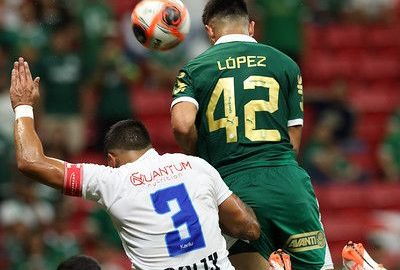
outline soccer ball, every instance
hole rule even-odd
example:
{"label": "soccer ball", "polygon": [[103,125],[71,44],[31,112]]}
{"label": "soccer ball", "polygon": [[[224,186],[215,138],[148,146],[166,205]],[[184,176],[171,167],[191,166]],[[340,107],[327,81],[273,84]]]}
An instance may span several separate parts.
{"label": "soccer ball", "polygon": [[180,0],[143,0],[137,4],[131,16],[134,35],[142,45],[150,49],[165,51],[174,48],[184,40],[190,29],[190,17],[188,11],[184,5]]}

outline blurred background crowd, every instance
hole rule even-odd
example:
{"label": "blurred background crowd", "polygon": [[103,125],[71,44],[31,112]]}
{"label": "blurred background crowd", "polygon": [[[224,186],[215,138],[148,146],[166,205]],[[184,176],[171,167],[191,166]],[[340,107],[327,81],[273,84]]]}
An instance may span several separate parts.
{"label": "blurred background crowd", "polygon": [[[162,153],[178,151],[171,132],[169,114],[172,87],[179,68],[209,46],[201,24],[201,15],[205,0],[185,1],[192,18],[192,29],[186,41],[176,49],[163,53],[150,52],[141,47],[133,37],[130,19],[130,13],[136,1],[76,0],[0,0],[0,269],[46,270],[55,268],[60,261],[72,255],[83,253],[96,257],[106,270],[128,269],[129,265],[123,254],[118,236],[104,211],[82,200],[63,197],[59,193],[24,178],[16,169],[13,150],[13,115],[8,96],[10,69],[17,56],[24,56],[30,63],[34,75],[41,77],[41,109],[36,111],[37,126],[48,155],[75,162],[104,163],[102,144],[104,133],[113,122],[133,117],[143,120],[149,129],[156,148]],[[305,123],[300,162],[312,176],[320,203],[323,218],[335,261],[340,262],[340,251],[347,240],[360,241],[373,248],[373,255],[390,269],[400,269],[400,0],[249,0],[257,29],[257,39],[281,50],[297,61],[302,69],[305,89]]]}

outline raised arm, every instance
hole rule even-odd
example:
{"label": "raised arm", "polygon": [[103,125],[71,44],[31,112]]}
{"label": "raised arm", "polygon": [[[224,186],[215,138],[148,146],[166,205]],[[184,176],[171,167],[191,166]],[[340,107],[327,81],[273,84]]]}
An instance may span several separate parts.
{"label": "raised arm", "polygon": [[245,240],[256,241],[260,236],[260,226],[253,210],[239,199],[236,195],[233,194],[225,200],[219,207],[219,212],[220,224],[223,232],[233,237]]}
{"label": "raised arm", "polygon": [[64,182],[64,162],[59,160],[47,157],[44,154],[42,144],[35,130],[35,125],[33,117],[33,107],[39,98],[39,77],[33,81],[28,64],[23,58],[19,58],[18,62],[15,62],[11,77],[10,97],[12,106],[15,111],[16,117],[14,128],[16,159],[19,170],[27,176],[47,185],[57,189],[62,189]]}

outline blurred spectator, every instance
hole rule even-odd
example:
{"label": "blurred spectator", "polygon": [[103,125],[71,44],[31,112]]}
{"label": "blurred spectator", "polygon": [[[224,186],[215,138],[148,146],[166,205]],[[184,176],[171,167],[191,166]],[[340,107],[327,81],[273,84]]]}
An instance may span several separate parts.
{"label": "blurred spectator", "polygon": [[60,25],[65,24],[69,24],[72,20],[70,12],[65,5],[68,1],[44,0],[35,0],[34,3],[38,5],[38,11],[42,27],[45,32],[50,33]]}
{"label": "blurred spectator", "polygon": [[299,64],[303,48],[303,21],[305,9],[304,3],[300,0],[254,0],[257,7],[257,27],[261,27],[261,39],[259,41],[280,50],[289,56]]}
{"label": "blurred spectator", "polygon": [[5,235],[1,243],[3,247],[7,262],[6,263],[10,267],[7,269],[15,269],[21,262],[25,257],[25,246],[28,241],[30,233],[31,233],[29,229],[23,223],[17,223],[13,225],[5,228]]}
{"label": "blurred spectator", "polygon": [[36,194],[35,187],[37,184],[24,178],[19,178],[13,181],[14,188],[13,192],[14,196],[4,201],[0,205],[0,224],[4,227],[13,226],[16,224],[22,224],[28,228],[33,229],[50,224],[54,218],[54,209],[48,202],[39,200]]}
{"label": "blurred spectator", "polygon": [[[50,256],[52,257],[53,261],[59,262],[69,257],[77,254],[81,251],[77,240],[74,234],[73,234],[68,230],[68,226],[72,220],[67,219],[69,218],[68,211],[58,211],[55,219],[51,226],[43,235],[43,239],[46,247]],[[57,209],[60,210],[65,210],[63,209]]]}
{"label": "blurred spectator", "polygon": [[176,75],[177,75],[179,70],[183,65],[186,60],[186,52],[184,46],[178,46],[177,48],[171,51],[165,52],[155,52],[150,55],[143,64],[143,68],[145,69],[145,73],[144,80],[143,84],[147,90],[161,90],[170,91],[171,87],[174,83]]}
{"label": "blurred spectator", "polygon": [[383,175],[384,178],[389,181],[400,181],[400,109],[393,114],[389,121],[388,127],[387,134],[380,148],[379,155],[379,160]]}
{"label": "blurred spectator", "polygon": [[109,246],[112,246],[117,249],[122,249],[122,244],[120,238],[108,214],[103,209],[99,208],[95,208],[90,214],[87,220],[86,231],[88,234],[104,240]]}
{"label": "blurred spectator", "polygon": [[11,106],[9,95],[9,77],[11,66],[12,66],[11,57],[8,53],[6,48],[0,46],[0,121],[1,125],[0,126],[0,134],[7,142],[11,142],[13,139],[13,133],[14,113]]}
{"label": "blurred spectator", "polygon": [[397,0],[352,0],[348,2],[348,8],[354,19],[354,17],[359,21],[373,22],[374,21],[386,21],[390,22],[392,18],[392,14]]}
{"label": "blurred spectator", "polygon": [[315,91],[317,94],[306,96],[308,104],[312,106],[315,111],[316,119],[317,123],[327,118],[331,118],[332,126],[332,130],[335,142],[343,144],[352,139],[355,122],[355,115],[348,101],[348,90],[346,82],[343,80],[340,79],[333,81],[332,85],[328,91]]}
{"label": "blurred spectator", "polygon": [[82,61],[74,47],[76,35],[74,25],[60,25],[51,36],[51,45],[50,50],[43,55],[39,64],[39,72],[41,79],[45,114],[42,121],[43,135],[45,141],[51,144],[54,134],[59,134],[63,136],[61,140],[65,145],[70,154],[80,152],[84,144],[83,131],[83,121],[80,115],[81,87],[82,78],[85,76],[82,72]]}
{"label": "blurred spectator", "polygon": [[303,163],[305,168],[310,174],[312,180],[317,183],[326,183],[335,181],[340,182],[351,182],[364,180],[366,176],[362,173],[360,169],[349,162],[345,156],[341,148],[336,144],[334,136],[335,123],[335,119],[329,117],[322,120],[320,120],[315,127],[311,138],[305,148],[303,158]]}
{"label": "blurred spectator", "polygon": [[326,24],[339,21],[342,19],[345,8],[347,1],[345,0],[306,0],[312,22],[319,24]]}
{"label": "blurred spectator", "polygon": [[[97,131],[97,149],[101,151],[103,147],[104,136],[111,125],[121,120],[128,119],[133,117],[133,112],[131,105],[130,91],[132,82],[138,79],[140,75],[139,68],[127,58],[123,50],[122,41],[119,35],[118,29],[110,27],[105,40],[104,47],[101,52],[96,67],[93,78],[93,87],[97,92],[98,103],[95,110]],[[89,111],[89,118],[91,114]]]}
{"label": "blurred spectator", "polygon": [[12,144],[13,138],[13,133],[14,113],[11,107],[9,96],[9,67],[11,66],[9,53],[8,55],[7,50],[0,45],[0,161],[1,159],[0,168],[0,199],[4,197],[7,193],[10,176],[12,168],[11,164],[11,160],[13,156],[13,150],[14,148]]}
{"label": "blurred spectator", "polygon": [[38,60],[40,52],[46,47],[48,39],[47,33],[42,28],[39,23],[38,17],[38,13],[36,8],[34,2],[25,0],[21,6],[20,9],[22,24],[17,32],[18,36],[18,42],[17,47],[21,54],[31,63],[36,63]]}
{"label": "blurred spectator", "polygon": [[14,31],[19,27],[21,26],[21,18],[19,13],[19,9],[23,1],[24,0],[1,0],[0,3],[0,24],[6,29],[10,31]]}
{"label": "blurred spectator", "polygon": [[55,258],[50,255],[47,251],[44,244],[41,232],[37,232],[35,233],[30,233],[29,236],[25,242],[26,246],[25,247],[25,258],[19,261],[14,269],[17,270],[51,270],[55,268],[57,264],[56,263]]}
{"label": "blurred spectator", "polygon": [[[124,268],[123,266],[123,262],[120,257],[116,256],[116,251],[101,238],[97,238],[94,246],[93,255],[99,262],[102,270],[120,270],[129,269],[127,264]],[[129,267],[131,266],[130,264]]]}
{"label": "blurred spectator", "polygon": [[0,134],[0,161],[1,159],[0,166],[0,201],[8,195],[10,187],[10,183],[11,171],[13,168],[11,164],[11,160],[13,157],[12,153],[14,148],[7,138]]}
{"label": "blurred spectator", "polygon": [[81,0],[77,1],[73,1],[76,14],[77,14],[82,31],[82,53],[85,73],[89,74],[93,72],[98,62],[99,56],[104,46],[104,38],[111,24],[113,24],[113,13],[109,4],[104,0]]}

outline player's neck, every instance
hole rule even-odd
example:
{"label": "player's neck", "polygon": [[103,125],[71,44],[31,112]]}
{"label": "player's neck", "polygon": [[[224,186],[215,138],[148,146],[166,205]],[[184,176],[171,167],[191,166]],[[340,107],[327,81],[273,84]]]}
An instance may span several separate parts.
{"label": "player's neck", "polygon": [[218,38],[223,37],[221,36],[231,35],[235,34],[247,35],[249,36],[249,32],[246,30],[242,28],[236,27],[232,28],[224,28],[220,30],[218,34]]}
{"label": "player's neck", "polygon": [[150,146],[146,148],[141,150],[137,150],[127,151],[126,154],[126,159],[127,163],[130,163],[135,161],[142,157],[146,152],[152,148],[151,146]]}
{"label": "player's neck", "polygon": [[125,151],[118,150],[114,151],[116,157],[115,161],[116,163],[116,167],[119,167],[124,165],[130,163],[134,162],[143,156],[148,150],[152,149],[152,146],[148,146],[147,148],[139,150],[128,150],[130,151],[123,150]]}

